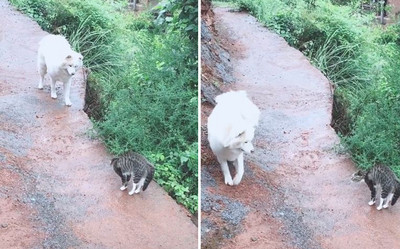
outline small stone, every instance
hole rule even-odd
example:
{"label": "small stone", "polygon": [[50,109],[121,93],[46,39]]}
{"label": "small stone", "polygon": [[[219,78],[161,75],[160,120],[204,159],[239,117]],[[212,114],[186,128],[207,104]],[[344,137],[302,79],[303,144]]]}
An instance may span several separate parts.
{"label": "small stone", "polygon": [[2,229],[3,228],[7,228],[8,226],[8,224],[4,223],[5,224],[1,224]]}
{"label": "small stone", "polygon": [[251,237],[251,241],[254,242],[255,242],[259,239],[256,237]]}

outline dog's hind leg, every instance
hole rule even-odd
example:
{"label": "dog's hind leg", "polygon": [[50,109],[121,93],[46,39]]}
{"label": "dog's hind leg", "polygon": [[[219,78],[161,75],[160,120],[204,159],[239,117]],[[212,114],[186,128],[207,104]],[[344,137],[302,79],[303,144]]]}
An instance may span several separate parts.
{"label": "dog's hind leg", "polygon": [[217,158],[221,166],[221,167],[224,177],[225,184],[232,186],[233,184],[232,178],[230,173],[228,164],[226,160],[221,160],[218,158]]}
{"label": "dog's hind leg", "polygon": [[42,90],[43,88],[43,84],[45,75],[47,72],[47,66],[43,63],[42,63],[39,58],[38,67],[38,71],[40,75],[39,83],[38,85],[38,89]]}
{"label": "dog's hind leg", "polygon": [[240,183],[244,173],[244,164],[243,153],[242,153],[238,156],[237,161],[235,164],[236,174],[233,180],[233,184],[236,185],[238,185]]}
{"label": "dog's hind leg", "polygon": [[71,82],[71,78],[65,83],[64,84],[64,95],[65,105],[69,106],[73,105],[72,104],[70,100],[70,90]]}

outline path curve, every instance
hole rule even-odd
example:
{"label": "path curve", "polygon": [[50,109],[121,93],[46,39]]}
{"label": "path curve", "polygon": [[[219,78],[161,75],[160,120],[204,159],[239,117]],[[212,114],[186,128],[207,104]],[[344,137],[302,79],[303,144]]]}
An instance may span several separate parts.
{"label": "path curve", "polygon": [[[203,248],[298,248],[302,249],[319,248],[400,248],[400,206],[397,205],[387,210],[379,211],[367,205],[370,193],[365,183],[354,183],[349,180],[351,175],[356,169],[348,156],[336,154],[335,149],[340,140],[330,126],[332,106],[332,97],[330,83],[317,69],[312,66],[304,55],[290,46],[280,37],[260,25],[255,18],[246,13],[234,13],[225,8],[215,8],[215,28],[222,43],[230,50],[236,83],[224,86],[224,91],[245,89],[250,97],[261,109],[261,120],[255,138],[256,152],[250,156],[245,156],[245,173],[241,185],[234,187],[225,186],[219,166],[209,148],[204,145],[202,156],[202,226]],[[202,131],[206,130],[206,118],[212,108],[204,103],[202,115]],[[207,139],[203,134],[203,143]]]}
{"label": "path curve", "polygon": [[36,53],[39,40],[47,34],[34,22],[12,8],[6,0],[0,0],[0,91],[0,248],[168,248],[197,248],[197,227],[191,222],[189,213],[179,205],[160,187],[153,181],[147,190],[139,195],[130,196],[126,193],[119,190],[120,180],[109,165],[111,157],[106,151],[102,143],[89,137],[87,133],[91,126],[89,119],[83,111],[85,87],[81,77],[73,82],[71,90],[71,100],[74,105],[70,108],[63,106],[62,90],[58,87],[59,100],[51,100],[48,81],[43,91],[37,90]]}

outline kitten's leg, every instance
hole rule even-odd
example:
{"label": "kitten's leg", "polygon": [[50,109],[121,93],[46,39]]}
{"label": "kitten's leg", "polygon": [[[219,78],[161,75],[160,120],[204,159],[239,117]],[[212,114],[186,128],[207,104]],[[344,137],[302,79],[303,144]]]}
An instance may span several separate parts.
{"label": "kitten's leg", "polygon": [[135,193],[139,193],[141,191],[144,184],[146,178],[144,177],[145,178],[141,178],[138,184],[138,186],[136,190],[135,189]]}
{"label": "kitten's leg", "polygon": [[71,78],[65,83],[64,84],[64,95],[65,105],[69,106],[73,105],[72,104],[70,100],[70,93],[71,79],[73,78]]}
{"label": "kitten's leg", "polygon": [[125,173],[122,178],[122,184],[123,184],[120,189],[120,190],[124,191],[123,190],[127,189],[131,176],[130,174],[126,175]]}
{"label": "kitten's leg", "polygon": [[390,193],[386,199],[386,201],[383,206],[383,208],[388,208],[389,204],[389,202],[390,204],[393,198],[394,194],[395,193]]}
{"label": "kitten's leg", "polygon": [[51,98],[56,99],[57,97],[56,89],[55,84],[56,83],[50,76],[51,90]]}
{"label": "kitten's leg", "polygon": [[380,201],[379,206],[378,205],[377,209],[380,210],[383,208],[383,203],[387,201],[389,192],[390,190],[390,188],[386,186],[384,187],[382,186]]}
{"label": "kitten's leg", "polygon": [[237,160],[237,164],[235,164],[236,168],[236,174],[233,180],[233,184],[236,185],[238,185],[240,183],[244,173],[244,164],[243,153],[242,153],[238,156]]}
{"label": "kitten's leg", "polygon": [[133,195],[135,191],[137,184],[136,185],[133,181],[132,183],[132,188],[130,192],[129,190],[129,195]]}
{"label": "kitten's leg", "polygon": [[217,158],[221,166],[221,167],[224,177],[225,184],[232,186],[233,184],[232,178],[230,173],[228,164],[226,160],[222,160],[218,158]]}
{"label": "kitten's leg", "polygon": [[372,181],[370,180],[369,179],[367,175],[364,179],[364,180],[368,186],[371,192],[371,200],[367,203],[371,206],[375,204],[374,203],[376,202],[376,189]]}

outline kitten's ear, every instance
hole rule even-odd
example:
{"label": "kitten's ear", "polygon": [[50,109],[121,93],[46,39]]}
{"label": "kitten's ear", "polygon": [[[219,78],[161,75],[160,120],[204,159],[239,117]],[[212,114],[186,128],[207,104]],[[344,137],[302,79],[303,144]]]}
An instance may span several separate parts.
{"label": "kitten's ear", "polygon": [[113,166],[116,164],[119,158],[113,158],[111,161],[110,165]]}
{"label": "kitten's ear", "polygon": [[71,59],[72,57],[73,56],[69,55],[65,58],[67,59]]}

